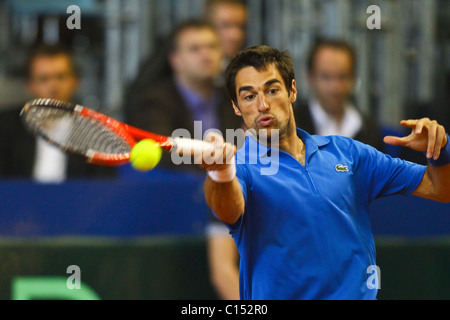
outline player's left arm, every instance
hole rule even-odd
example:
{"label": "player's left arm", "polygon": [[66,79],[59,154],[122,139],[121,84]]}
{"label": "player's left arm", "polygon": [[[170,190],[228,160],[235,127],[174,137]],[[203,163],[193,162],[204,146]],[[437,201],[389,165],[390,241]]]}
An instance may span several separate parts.
{"label": "player's left arm", "polygon": [[426,118],[421,119],[405,120],[401,121],[402,125],[413,130],[410,135],[403,137],[398,137],[388,136],[384,138],[384,142],[393,145],[399,145],[407,147],[420,152],[426,152],[426,156],[429,162],[425,173],[419,185],[412,194],[421,197],[446,203],[450,202],[450,143],[444,127],[434,120]]}

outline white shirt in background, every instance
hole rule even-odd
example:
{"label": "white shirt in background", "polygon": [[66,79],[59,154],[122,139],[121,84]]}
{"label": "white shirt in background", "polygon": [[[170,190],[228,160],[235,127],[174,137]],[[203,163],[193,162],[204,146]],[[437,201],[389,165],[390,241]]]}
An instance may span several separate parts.
{"label": "white shirt in background", "polygon": [[64,153],[57,148],[50,144],[42,138],[37,138],[36,149],[36,154],[34,164],[33,173],[33,177],[35,181],[42,183],[61,183],[66,179],[67,157]]}
{"label": "white shirt in background", "polygon": [[327,114],[316,99],[310,101],[309,106],[311,113],[313,122],[316,129],[316,134],[323,136],[334,135],[338,135],[353,138],[358,132],[361,128],[363,123],[362,118],[360,114],[352,104],[348,103],[345,107],[344,114],[339,127],[334,118]]}

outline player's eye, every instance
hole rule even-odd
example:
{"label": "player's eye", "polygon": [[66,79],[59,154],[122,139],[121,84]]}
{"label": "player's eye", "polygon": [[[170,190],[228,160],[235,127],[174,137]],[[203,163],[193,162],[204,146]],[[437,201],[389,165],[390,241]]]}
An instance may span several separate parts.
{"label": "player's eye", "polygon": [[279,90],[280,89],[273,88],[271,90],[270,88],[267,92],[270,94],[276,94]]}
{"label": "player's eye", "polygon": [[253,100],[255,96],[256,95],[251,94],[249,95],[244,96],[244,100],[249,101]]}

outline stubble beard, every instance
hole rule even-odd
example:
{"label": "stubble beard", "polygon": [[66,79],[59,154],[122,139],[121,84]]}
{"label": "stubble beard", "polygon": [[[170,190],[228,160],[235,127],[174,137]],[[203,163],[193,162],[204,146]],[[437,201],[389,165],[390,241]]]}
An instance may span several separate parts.
{"label": "stubble beard", "polygon": [[274,116],[275,122],[274,120],[275,128],[266,128],[258,126],[255,119],[255,127],[257,141],[267,143],[267,146],[271,147],[274,142],[274,147],[279,144],[282,140],[291,137],[292,133],[290,129],[293,124],[293,118],[291,113],[288,119],[284,125],[278,126],[276,125],[279,123],[278,119]]}

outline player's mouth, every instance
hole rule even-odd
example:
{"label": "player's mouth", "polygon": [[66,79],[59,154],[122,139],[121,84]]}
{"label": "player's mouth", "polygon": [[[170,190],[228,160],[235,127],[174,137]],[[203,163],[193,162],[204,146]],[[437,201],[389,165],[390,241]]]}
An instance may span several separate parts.
{"label": "player's mouth", "polygon": [[263,115],[257,119],[257,122],[258,126],[263,127],[267,127],[273,124],[275,120],[273,116],[269,115]]}

